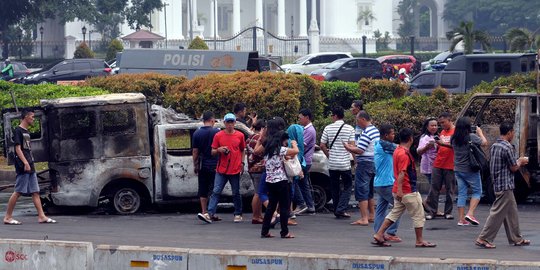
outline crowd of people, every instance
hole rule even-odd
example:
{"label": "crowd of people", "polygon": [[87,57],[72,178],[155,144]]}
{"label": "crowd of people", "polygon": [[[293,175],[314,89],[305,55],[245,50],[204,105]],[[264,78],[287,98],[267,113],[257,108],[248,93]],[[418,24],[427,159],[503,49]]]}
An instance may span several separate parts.
{"label": "crowd of people", "polygon": [[[431,248],[437,244],[424,240],[423,233],[424,222],[438,217],[453,221],[454,196],[457,192],[457,226],[479,226],[481,222],[474,215],[482,194],[481,169],[473,165],[472,147],[486,146],[488,142],[481,128],[473,125],[468,117],[462,117],[453,122],[452,114],[444,113],[436,118],[429,118],[424,121],[417,148],[413,130],[406,128],[399,130],[389,124],[373,125],[371,115],[364,109],[362,101],[354,100],[349,111],[355,116],[354,126],[344,122],[345,110],[338,106],[331,109],[332,122],[323,129],[319,146],[328,159],[329,177],[334,217],[341,219],[350,219],[349,204],[354,181],[354,197],[358,203],[359,217],[349,224],[357,226],[368,226],[373,223],[374,235],[371,243],[375,246],[387,247],[402,240],[398,235],[400,220],[405,211],[409,213],[415,231],[416,247]],[[301,109],[298,115],[298,124],[287,125],[282,117],[274,117],[266,121],[257,118],[256,114],[248,115],[246,104],[237,103],[232,113],[224,115],[225,130],[214,128],[215,118],[213,112],[204,112],[203,117],[204,125],[193,134],[193,160],[199,180],[199,193],[201,208],[198,218],[207,223],[222,220],[216,214],[216,207],[225,184],[229,181],[233,192],[234,212],[234,222],[242,222],[242,202],[239,190],[239,181],[246,159],[248,172],[252,180],[256,191],[252,201],[252,224],[262,224],[261,238],[275,237],[269,231],[280,222],[282,238],[295,238],[294,234],[289,231],[289,226],[297,225],[296,215],[315,215],[315,208],[309,174],[316,143],[316,131],[312,123],[313,115],[309,109]],[[511,144],[514,136],[513,123],[503,122],[500,126],[500,138],[491,145],[489,167],[496,198],[482,231],[474,243],[482,248],[495,248],[493,242],[500,227],[504,224],[509,243],[517,246],[530,245],[530,240],[524,239],[520,232],[517,205],[513,196],[514,182],[514,172],[529,162],[527,157],[518,158]],[[413,151],[420,157],[420,173],[426,177],[430,185],[429,193],[424,201],[417,188],[417,171]],[[303,170],[299,175],[289,176],[284,164],[291,159],[297,159]],[[246,138],[234,128],[236,122],[242,122],[253,130],[253,134]],[[443,190],[446,195],[443,209],[439,212],[439,197]],[[375,203],[375,193],[378,199]]]}

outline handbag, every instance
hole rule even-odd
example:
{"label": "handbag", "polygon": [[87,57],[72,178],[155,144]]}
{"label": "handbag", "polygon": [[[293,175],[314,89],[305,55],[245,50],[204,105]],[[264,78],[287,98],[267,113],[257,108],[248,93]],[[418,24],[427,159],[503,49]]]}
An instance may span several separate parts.
{"label": "handbag", "polygon": [[283,158],[283,165],[287,176],[291,178],[296,176],[300,176],[302,173],[302,168],[299,160],[298,159],[296,154],[292,159],[287,159]]}
{"label": "handbag", "polygon": [[469,141],[469,152],[470,166],[473,171],[479,171],[484,168],[487,164],[488,163],[485,154],[481,148],[477,145]]}

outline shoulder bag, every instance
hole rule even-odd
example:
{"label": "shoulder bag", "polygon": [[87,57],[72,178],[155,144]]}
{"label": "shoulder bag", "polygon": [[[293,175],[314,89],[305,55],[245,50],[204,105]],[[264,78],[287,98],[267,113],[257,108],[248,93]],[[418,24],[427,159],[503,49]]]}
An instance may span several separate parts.
{"label": "shoulder bag", "polygon": [[300,176],[302,173],[302,168],[297,156],[296,154],[293,158],[289,159],[287,159],[283,158],[283,165],[287,176],[291,178],[296,176]]}
{"label": "shoulder bag", "polygon": [[328,148],[331,149],[339,134],[345,124],[346,123],[343,123],[338,130],[335,136],[330,144]]}
{"label": "shoulder bag", "polygon": [[479,146],[469,141],[469,152],[470,166],[473,171],[479,171],[486,166],[487,166],[487,159],[484,152],[483,151]]}

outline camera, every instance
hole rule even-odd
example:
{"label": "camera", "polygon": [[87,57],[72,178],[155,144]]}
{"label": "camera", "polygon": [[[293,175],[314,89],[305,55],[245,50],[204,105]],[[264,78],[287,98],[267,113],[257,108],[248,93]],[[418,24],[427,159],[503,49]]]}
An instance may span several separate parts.
{"label": "camera", "polygon": [[228,155],[230,152],[230,150],[226,148],[225,148],[223,153],[224,155]]}

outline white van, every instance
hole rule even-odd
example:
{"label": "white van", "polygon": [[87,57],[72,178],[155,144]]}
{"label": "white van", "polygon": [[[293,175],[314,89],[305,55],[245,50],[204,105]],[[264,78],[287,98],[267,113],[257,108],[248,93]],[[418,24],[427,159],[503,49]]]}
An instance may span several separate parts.
{"label": "white van", "polygon": [[315,53],[306,55],[299,58],[293,63],[280,66],[286,73],[301,74],[305,74],[309,75],[311,72],[321,68],[330,63],[338,59],[345,58],[352,58],[352,55],[350,53],[340,52],[325,52],[321,53]]}

